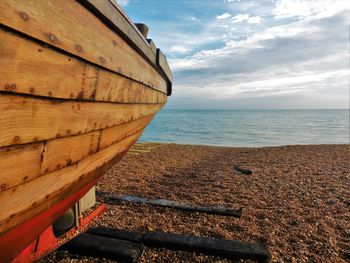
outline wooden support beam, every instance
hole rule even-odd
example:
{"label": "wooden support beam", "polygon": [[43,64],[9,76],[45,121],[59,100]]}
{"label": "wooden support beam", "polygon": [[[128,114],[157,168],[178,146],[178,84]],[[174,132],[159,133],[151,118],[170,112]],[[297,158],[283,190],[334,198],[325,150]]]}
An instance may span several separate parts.
{"label": "wooden support beam", "polygon": [[269,254],[265,245],[261,243],[251,243],[233,240],[227,240],[217,239],[198,237],[160,232],[151,232],[143,235],[142,241],[146,246],[157,247],[164,247],[172,249],[181,250],[200,252],[206,254],[218,256],[236,260],[241,259],[245,259],[256,260],[260,262],[267,262],[269,258]]}
{"label": "wooden support beam", "polygon": [[252,173],[252,171],[248,169],[244,169],[238,166],[239,165],[234,165],[234,169],[239,172],[246,175],[251,175]]}
{"label": "wooden support beam", "polygon": [[117,239],[126,240],[134,242],[141,242],[147,246],[151,247],[166,248],[178,250],[190,251],[227,258],[236,260],[241,259],[245,259],[256,260],[262,262],[268,261],[269,257],[269,253],[265,244],[261,243],[250,243],[241,241],[233,240],[216,239],[203,237],[197,237],[185,235],[168,233],[158,231],[145,233],[128,231],[109,228],[98,227],[89,230],[88,232],[97,236],[102,236]]}
{"label": "wooden support beam", "polygon": [[95,235],[103,236],[112,238],[125,240],[133,242],[141,243],[142,241],[142,239],[143,233],[138,232],[134,232],[122,230],[117,230],[119,229],[101,227],[98,227],[90,229],[89,228],[88,232]]}
{"label": "wooden support beam", "polygon": [[70,251],[76,253],[87,255],[100,257],[107,258],[124,262],[137,262],[139,258],[142,254],[144,249],[143,245],[141,243],[129,242],[129,241],[111,238],[95,235],[88,233],[83,233],[60,248],[61,249]]}
{"label": "wooden support beam", "polygon": [[104,202],[112,204],[119,202],[128,202],[146,204],[157,206],[170,208],[177,209],[182,211],[191,212],[196,212],[200,213],[213,214],[223,216],[230,216],[240,218],[242,215],[242,208],[236,210],[228,209],[224,207],[220,207],[194,206],[186,204],[180,204],[173,201],[163,199],[159,199],[151,200],[153,199],[144,198],[136,196],[125,195],[121,196],[116,196],[103,192],[97,192],[97,194],[105,197]]}

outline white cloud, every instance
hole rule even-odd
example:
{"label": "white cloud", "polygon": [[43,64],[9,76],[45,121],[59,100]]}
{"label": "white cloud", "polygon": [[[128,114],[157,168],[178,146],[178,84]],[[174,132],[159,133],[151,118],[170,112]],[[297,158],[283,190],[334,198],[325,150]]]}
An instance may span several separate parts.
{"label": "white cloud", "polygon": [[235,23],[240,23],[246,21],[248,23],[253,24],[257,24],[262,22],[263,21],[261,17],[259,16],[251,16],[248,14],[239,14],[233,17],[232,18],[232,22]]}
{"label": "white cloud", "polygon": [[[330,18],[326,18],[318,20],[299,20],[268,28],[262,31],[253,33],[242,39],[228,38],[224,47],[208,50],[203,50],[183,58],[170,59],[170,63],[175,75],[174,89],[179,96],[191,98],[197,97],[208,100],[216,99],[225,101],[246,98],[257,98],[285,96],[301,97],[316,107],[320,105],[328,105],[320,107],[346,107],[346,91],[348,83],[348,64],[344,59],[347,51],[347,36],[340,33],[346,29],[345,20],[346,15],[342,13]],[[329,28],[336,28],[334,32]],[[321,104],[316,103],[322,100]],[[339,104],[334,102],[338,100]]]}
{"label": "white cloud", "polygon": [[258,24],[262,22],[262,18],[259,16],[251,16],[253,17],[249,17],[249,19],[247,21],[248,23],[253,24]]}
{"label": "white cloud", "polygon": [[232,18],[232,22],[235,23],[240,23],[249,19],[250,15],[248,14],[241,14],[237,15],[233,17]]}
{"label": "white cloud", "polygon": [[215,17],[219,20],[224,19],[226,19],[232,16],[228,13],[224,13]]}
{"label": "white cloud", "polygon": [[190,51],[190,50],[183,46],[179,45],[175,45],[176,46],[172,46],[170,49],[170,51],[174,52],[175,53],[186,53]]}
{"label": "white cloud", "polygon": [[129,1],[130,0],[116,0],[116,1],[119,5],[124,6],[128,5]]}
{"label": "white cloud", "polygon": [[[302,105],[328,105],[320,107],[338,107],[335,98],[339,99],[339,107],[345,107],[348,83],[348,67],[346,58],[348,47],[346,13],[341,11],[346,10],[347,2],[339,0],[332,0],[334,7],[324,8],[324,4],[315,5],[315,3],[326,3],[328,0],[309,1],[283,0],[264,5],[257,1],[243,1],[239,2],[226,0],[226,2],[235,2],[226,5],[227,9],[217,16],[206,17],[198,16],[202,23],[195,23],[190,21],[192,13],[184,17],[183,25],[173,23],[161,24],[160,29],[161,34],[156,37],[157,43],[168,56],[168,60],[174,73],[174,99],[181,97],[188,98],[191,102],[198,98],[202,98],[209,102],[213,99],[232,101],[242,98],[261,98],[266,97],[267,105],[270,98],[274,97],[278,101],[279,96],[285,96],[287,104],[289,96],[299,99],[306,98]],[[236,7],[243,2],[249,4],[257,3],[259,9],[251,8],[244,10]],[[281,19],[290,17],[294,19]]]}
{"label": "white cloud", "polygon": [[309,20],[322,18],[331,16],[345,9],[350,10],[350,1],[346,0],[278,0],[275,9],[274,8],[273,13],[277,19],[292,17],[298,17],[305,18]]}

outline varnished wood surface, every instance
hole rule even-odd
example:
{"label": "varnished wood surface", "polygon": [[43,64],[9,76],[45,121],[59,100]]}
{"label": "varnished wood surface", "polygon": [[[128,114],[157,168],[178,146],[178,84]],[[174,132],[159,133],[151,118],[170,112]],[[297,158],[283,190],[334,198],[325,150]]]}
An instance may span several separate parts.
{"label": "varnished wood surface", "polygon": [[[134,144],[153,117],[166,104],[169,81],[158,67],[162,63],[153,41],[149,45],[132,24],[120,25],[139,49],[109,27],[94,13],[79,1],[67,0],[24,1],[16,0],[2,0],[1,4],[0,27],[0,200],[0,235],[65,199],[102,174],[122,156]],[[85,0],[91,5],[95,4],[116,23],[123,23],[113,19],[113,14],[106,7],[115,9],[115,5],[108,1]],[[126,18],[118,8],[121,18]],[[141,49],[145,56],[139,55]]]}
{"label": "varnished wood surface", "polygon": [[[165,56],[160,49],[157,49],[157,63],[162,69],[165,74],[170,81],[174,80],[173,79],[173,76],[170,68],[168,64],[167,60]],[[170,96],[169,92],[168,93]]]}
{"label": "varnished wood surface", "polygon": [[113,145],[87,157],[77,163],[47,174],[36,179],[20,185],[9,190],[0,193],[0,227],[0,234],[21,223],[49,208],[56,203],[62,200],[92,180],[99,176],[112,164],[114,159],[118,158],[123,153],[138,139],[142,132],[142,130],[132,135]]}
{"label": "varnished wood surface", "polygon": [[129,103],[162,103],[166,102],[167,97],[163,90],[158,91],[150,88],[140,83],[88,63],[39,44],[35,42],[0,28],[0,57],[0,91],[28,94],[40,96],[68,99],[90,100]]}
{"label": "varnished wood surface", "polygon": [[147,41],[134,25],[129,19],[125,13],[121,11],[121,8],[117,8],[118,4],[116,3],[112,4],[109,0],[104,1],[94,0],[88,0],[80,2],[84,5],[88,4],[94,8],[94,13],[99,13],[103,16],[128,38],[129,38],[131,42],[135,44],[150,61],[156,66],[156,52],[152,49],[150,47]]}
{"label": "varnished wood surface", "polygon": [[151,65],[144,59],[118,35],[106,26],[95,16],[85,8],[75,1],[71,0],[49,0],[43,1],[29,0],[25,1],[17,0],[2,0],[1,10],[0,23],[58,48],[116,72],[143,83],[148,86],[157,88],[167,90],[167,83]]}
{"label": "varnished wood surface", "polygon": [[95,153],[98,151],[99,143],[101,135],[101,131],[96,131],[80,135],[50,140],[45,143],[45,147],[41,155],[42,160],[41,165],[41,169],[40,173],[43,174],[65,167],[71,164],[73,164],[87,156]]}
{"label": "varnished wood surface", "polygon": [[105,148],[121,140],[125,137],[129,136],[136,131],[139,131],[140,129],[144,129],[151,121],[154,116],[155,115],[150,115],[132,122],[109,128],[103,129],[101,133],[101,135],[99,147],[101,149]]}
{"label": "varnished wood surface", "polygon": [[68,137],[72,135],[80,134],[121,124],[144,117],[145,116],[154,114],[162,108],[163,104],[122,104],[91,102],[61,101],[51,101],[43,99],[28,97],[0,94],[0,147],[17,144],[21,144],[63,137]]}
{"label": "varnished wood surface", "polygon": [[71,165],[102,149],[106,148],[144,129],[152,119],[154,115],[150,115],[140,119],[124,124],[113,127],[91,132],[85,134],[50,140],[43,142],[32,143],[27,145],[12,146],[0,148],[0,192],[10,189],[18,185],[28,182],[53,171],[58,170]]}
{"label": "varnished wood surface", "polygon": [[[41,154],[44,148],[44,143],[38,143],[34,144],[20,146],[15,146],[3,148],[0,148],[0,193],[5,190],[16,185],[24,183],[27,181],[31,180],[40,174],[41,164]],[[0,214],[3,212],[0,208]]]}

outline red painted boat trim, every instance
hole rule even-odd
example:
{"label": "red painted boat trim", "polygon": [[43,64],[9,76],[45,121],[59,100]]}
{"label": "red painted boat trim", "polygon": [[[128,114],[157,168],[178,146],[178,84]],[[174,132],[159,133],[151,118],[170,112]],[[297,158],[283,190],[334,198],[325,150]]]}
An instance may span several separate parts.
{"label": "red painted boat trim", "polygon": [[19,225],[7,232],[0,236],[0,262],[10,262],[29,245],[30,245],[33,240],[37,239],[40,235],[46,229],[68,209],[71,207],[89,191],[96,183],[99,178],[98,177],[64,200],[53,206],[49,209],[25,222]]}
{"label": "red painted boat trim", "polygon": [[55,250],[60,246],[74,238],[87,229],[88,225],[92,222],[92,220],[102,215],[106,208],[105,204],[102,204],[85,217],[79,218],[80,223],[80,227],[74,227],[62,236],[58,238],[54,235],[52,224],[42,233],[38,239],[34,241],[19,254],[11,263],[22,263],[33,262],[40,259],[51,252]]}

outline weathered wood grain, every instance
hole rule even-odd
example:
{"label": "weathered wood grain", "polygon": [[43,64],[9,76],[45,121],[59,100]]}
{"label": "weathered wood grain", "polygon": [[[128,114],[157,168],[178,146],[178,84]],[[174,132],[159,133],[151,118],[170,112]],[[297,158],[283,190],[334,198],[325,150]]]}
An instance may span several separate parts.
{"label": "weathered wood grain", "polygon": [[[0,196],[1,192],[9,188],[26,182],[31,180],[37,176],[40,172],[41,154],[44,147],[44,143],[37,143],[35,144],[13,147],[0,148]],[[1,209],[0,213],[2,213]]]}
{"label": "weathered wood grain", "polygon": [[167,98],[165,94],[150,88],[140,83],[88,63],[44,46],[13,33],[4,30],[0,28],[0,67],[0,91],[66,99],[90,100],[129,103],[165,103]]}
{"label": "weathered wood grain", "polygon": [[42,154],[41,174],[43,174],[65,167],[78,161],[89,155],[97,152],[98,148],[101,131],[97,131],[95,132],[91,132],[81,135],[51,140],[45,143],[45,149]]}
{"label": "weathered wood grain", "polygon": [[37,39],[96,64],[146,84],[147,86],[156,87],[166,93],[167,87],[167,83],[159,74],[155,69],[118,35],[106,26],[94,15],[85,8],[75,1],[59,0],[49,0],[43,1],[29,0],[25,1],[17,0],[7,0],[2,2],[1,10],[0,23],[23,33]]}
{"label": "weathered wood grain", "polygon": [[[74,164],[92,154],[96,153],[98,150],[106,148],[144,129],[154,116],[150,115],[143,118],[110,128],[67,137],[49,140],[45,142],[39,142],[26,145],[9,146],[0,148],[0,191],[6,190],[27,182],[48,173],[65,167]],[[103,139],[100,135],[103,134]]]}
{"label": "weathered wood grain", "polygon": [[151,39],[147,39],[148,42],[151,49],[153,53],[157,54],[157,49],[155,44],[153,40]]}
{"label": "weathered wood grain", "polygon": [[142,254],[144,250],[144,246],[140,243],[131,242],[129,241],[111,238],[95,235],[88,233],[82,233],[77,237],[66,244],[59,249],[67,250],[72,252],[90,256],[107,258],[121,262],[136,263]]}
{"label": "weathered wood grain", "polygon": [[129,136],[136,131],[138,131],[145,128],[155,115],[150,115],[143,118],[139,119],[135,121],[124,124],[110,128],[107,128],[102,130],[100,142],[99,147],[101,149],[105,148],[121,140],[125,137]]}
{"label": "weathered wood grain", "polygon": [[[105,192],[98,192],[98,195],[104,197],[104,202],[110,204],[114,204],[122,202],[129,202],[134,203],[145,204],[162,207],[170,208],[188,212],[197,213],[215,214],[216,215],[227,216],[241,218],[243,209],[242,208],[235,210],[220,206],[216,206],[194,205],[182,203],[178,203],[174,201],[163,199],[151,199],[143,197],[136,196],[130,195],[117,195],[109,194]],[[145,150],[141,150],[141,152],[146,152]],[[133,150],[131,149],[129,153]]]}
{"label": "weathered wood grain", "polygon": [[122,32],[126,37],[130,39],[131,42],[135,44],[146,57],[156,66],[156,52],[150,48],[149,44],[143,36],[137,29],[124,12],[122,14],[121,10],[116,7],[118,4],[113,5],[110,1],[89,0],[84,1],[80,1],[84,6],[88,2],[92,8],[93,6],[93,11],[99,15],[102,15],[107,20],[116,28]]}
{"label": "weathered wood grain", "polygon": [[128,148],[134,144],[143,131],[140,131],[124,139],[118,143],[113,145],[85,158],[76,164],[67,167],[44,175],[36,179],[8,190],[0,192],[0,234],[21,223],[49,208],[58,202],[63,200],[89,182],[101,175],[112,163],[109,162],[120,155],[125,153]]}
{"label": "weathered wood grain", "polygon": [[168,100],[166,94],[156,91],[137,82],[121,77],[116,77],[116,75],[110,72],[106,71],[100,71],[99,73],[97,82],[98,82],[95,96],[95,100],[100,101],[122,102],[145,103],[164,103]]}
{"label": "weathered wood grain", "polygon": [[52,101],[41,99],[27,97],[8,95],[0,95],[0,147],[9,145],[20,144],[51,139],[54,138],[67,137],[76,134],[80,134],[121,124],[144,117],[145,116],[154,114],[160,110],[163,104],[121,104],[92,102]]}
{"label": "weathered wood grain", "polygon": [[165,56],[160,49],[157,49],[157,63],[159,66],[163,71],[169,80],[171,81],[173,80],[173,76],[170,68],[166,58]]}
{"label": "weathered wood grain", "polygon": [[199,237],[190,236],[178,234],[173,234],[157,231],[144,234],[142,238],[143,243],[147,246],[156,247],[165,247],[173,249],[191,251],[199,252],[212,255],[229,258],[233,260],[245,259],[256,260],[260,262],[267,262],[270,256],[265,244],[261,243],[251,243],[235,240],[228,240]]}

